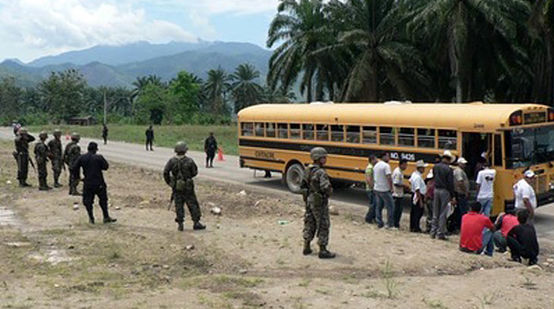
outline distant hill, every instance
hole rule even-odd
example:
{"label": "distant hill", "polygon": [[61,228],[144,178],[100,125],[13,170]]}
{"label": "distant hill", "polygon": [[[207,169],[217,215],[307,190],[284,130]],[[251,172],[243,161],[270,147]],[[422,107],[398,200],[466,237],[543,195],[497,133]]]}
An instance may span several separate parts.
{"label": "distant hill", "polygon": [[20,86],[29,86],[39,82],[53,72],[60,71],[70,68],[78,69],[84,76],[92,87],[101,85],[131,87],[132,82],[139,76],[154,74],[168,80],[176,76],[179,71],[184,70],[197,75],[202,78],[206,78],[206,71],[220,67],[231,73],[240,63],[249,63],[255,66],[261,73],[264,79],[268,69],[268,62],[272,52],[253,44],[228,42],[206,42],[202,41],[197,43],[183,43],[173,42],[166,44],[152,44],[145,42],[141,42],[120,46],[97,46],[85,50],[69,52],[55,56],[42,57],[25,65],[17,60],[6,60],[0,64],[0,78],[13,75]]}

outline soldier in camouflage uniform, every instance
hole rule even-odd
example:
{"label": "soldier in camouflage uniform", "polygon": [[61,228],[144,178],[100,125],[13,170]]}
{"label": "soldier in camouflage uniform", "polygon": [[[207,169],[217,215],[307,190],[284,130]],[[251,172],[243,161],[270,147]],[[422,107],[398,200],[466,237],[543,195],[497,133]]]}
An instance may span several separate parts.
{"label": "soldier in camouflage uniform", "polygon": [[35,156],[35,160],[37,164],[38,179],[39,185],[39,190],[44,191],[52,189],[47,184],[47,164],[50,153],[49,149],[45,142],[48,137],[47,132],[43,131],[39,135],[39,142],[35,145],[34,152]]}
{"label": "soldier in camouflage uniform", "polygon": [[29,143],[35,141],[35,137],[29,134],[27,130],[23,128],[20,128],[15,139],[15,148],[16,150],[13,154],[17,162],[18,169],[17,178],[19,182],[19,187],[30,187],[31,185],[27,183],[28,173],[29,159]]}
{"label": "soldier in camouflage uniform", "polygon": [[196,164],[191,158],[186,156],[188,148],[185,142],[178,142],[175,147],[176,156],[170,159],[167,163],[164,169],[163,176],[165,181],[172,189],[172,201],[175,200],[176,216],[175,222],[177,222],[179,231],[183,231],[184,211],[184,204],[186,203],[194,223],[193,230],[204,230],[206,226],[200,223],[201,213],[199,205],[195,194],[193,178],[198,174],[198,170]]}
{"label": "soldier in camouflage uniform", "polygon": [[62,154],[61,130],[57,129],[53,131],[54,138],[48,142],[48,147],[50,151],[51,155],[51,159],[52,167],[54,182],[54,187],[58,188],[62,186],[59,182],[59,178],[62,170],[63,165]]}
{"label": "soldier in camouflage uniform", "polygon": [[328,199],[333,190],[328,176],[323,167],[327,159],[327,151],[321,147],[316,147],[311,150],[310,155],[313,162],[305,171],[301,186],[303,190],[306,204],[303,235],[304,241],[303,255],[308,255],[312,253],[310,244],[316,234],[318,237],[318,243],[320,248],[318,256],[323,259],[334,258],[335,254],[327,250],[330,226]]}
{"label": "soldier in camouflage uniform", "polygon": [[79,178],[75,177],[71,169],[74,164],[77,160],[81,154],[81,150],[79,145],[80,137],[79,133],[72,133],[71,138],[71,142],[66,145],[65,150],[63,156],[63,162],[68,165],[69,171],[69,195],[82,195],[77,191],[77,187],[79,183]]}

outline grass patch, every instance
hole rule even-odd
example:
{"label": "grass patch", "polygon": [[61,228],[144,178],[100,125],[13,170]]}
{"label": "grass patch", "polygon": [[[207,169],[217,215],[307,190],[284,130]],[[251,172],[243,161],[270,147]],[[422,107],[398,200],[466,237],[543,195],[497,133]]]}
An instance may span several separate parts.
{"label": "grass patch", "polygon": [[[181,126],[154,126],[155,138],[154,144],[157,146],[173,147],[176,142],[183,140],[187,142],[190,150],[203,151],[204,141],[211,131],[214,133],[219,145],[223,148],[225,154],[235,155],[238,154],[237,135],[237,129],[236,125],[226,126],[217,126],[185,125]],[[108,125],[109,131],[108,139],[110,140],[141,144],[145,143],[145,131],[148,126],[136,125],[114,125]],[[43,130],[51,132],[56,128],[61,129],[64,134],[67,132],[79,132],[81,136],[101,140],[102,125],[90,126],[71,126],[63,125],[59,126],[47,125],[45,126],[31,126],[27,128],[34,133]]]}

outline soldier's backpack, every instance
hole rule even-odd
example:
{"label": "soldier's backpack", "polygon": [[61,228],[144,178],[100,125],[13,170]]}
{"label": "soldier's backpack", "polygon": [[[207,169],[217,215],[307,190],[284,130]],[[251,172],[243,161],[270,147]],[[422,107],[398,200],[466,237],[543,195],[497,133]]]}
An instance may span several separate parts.
{"label": "soldier's backpack", "polygon": [[193,188],[192,187],[192,183],[191,179],[186,170],[186,157],[184,158],[178,158],[177,161],[177,171],[175,181],[175,190],[179,192],[184,192],[188,191]]}

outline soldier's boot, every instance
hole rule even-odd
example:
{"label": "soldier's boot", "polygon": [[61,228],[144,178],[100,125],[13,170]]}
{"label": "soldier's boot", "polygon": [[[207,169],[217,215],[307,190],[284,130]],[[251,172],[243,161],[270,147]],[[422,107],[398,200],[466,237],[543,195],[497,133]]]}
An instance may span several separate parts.
{"label": "soldier's boot", "polygon": [[193,227],[194,230],[202,230],[206,229],[206,226],[201,223],[199,222],[201,221],[195,221]]}
{"label": "soldier's boot", "polygon": [[32,186],[25,181],[27,180],[19,180],[19,186],[22,187],[30,187]]}
{"label": "soldier's boot", "polygon": [[309,255],[313,253],[311,252],[313,252],[311,248],[310,241],[306,241],[304,242],[303,255]]}
{"label": "soldier's boot", "polygon": [[103,223],[113,223],[117,222],[117,219],[115,218],[110,217],[106,217],[103,219]]}
{"label": "soldier's boot", "polygon": [[44,179],[39,179],[39,190],[42,191],[47,191],[52,189],[52,188],[48,186],[46,180]]}
{"label": "soldier's boot", "polygon": [[183,231],[184,229],[184,227],[183,222],[177,222],[178,224],[178,231]]}
{"label": "soldier's boot", "polygon": [[326,249],[326,246],[320,246],[320,250],[318,256],[321,259],[330,259],[335,258],[336,255],[335,254],[331,252]]}
{"label": "soldier's boot", "polygon": [[59,178],[55,178],[54,187],[57,188],[62,187],[62,186],[59,182]]}

